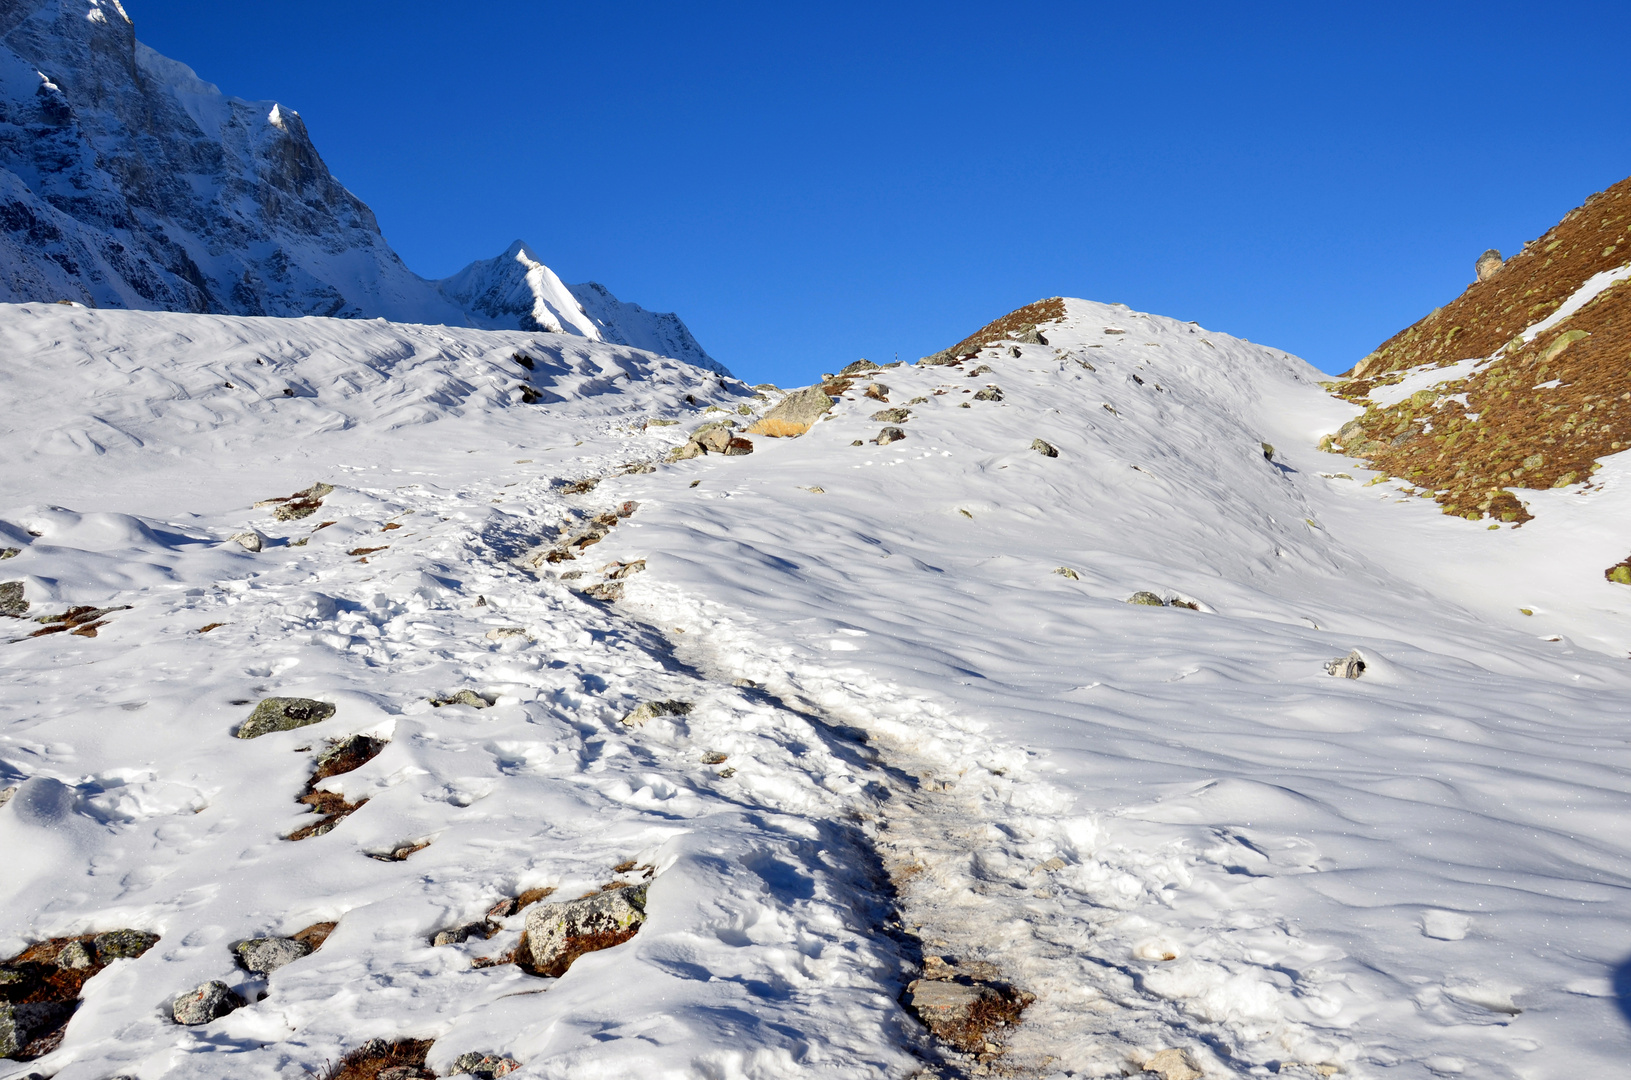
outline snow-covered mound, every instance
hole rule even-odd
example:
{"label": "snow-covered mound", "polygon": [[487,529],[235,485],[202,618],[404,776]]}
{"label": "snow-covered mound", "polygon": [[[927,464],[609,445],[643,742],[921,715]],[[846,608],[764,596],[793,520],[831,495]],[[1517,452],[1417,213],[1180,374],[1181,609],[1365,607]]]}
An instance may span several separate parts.
{"label": "snow-covered mound", "polygon": [[[521,1077],[1128,1076],[1572,1077],[1614,1074],[1631,1045],[1619,1006],[1631,950],[1631,844],[1622,833],[1627,632],[1615,585],[1557,591],[1543,569],[1562,544],[1622,534],[1631,509],[1612,460],[1590,500],[1541,500],[1521,531],[1452,519],[1316,447],[1356,409],[1322,392],[1317,371],[1281,352],[1127,308],[1065,299],[951,364],[874,369],[827,384],[839,400],[799,438],[740,437],[775,400],[691,367],[584,338],[317,320],[277,321],[27,307],[2,309],[1,452],[0,604],[28,606],[0,623],[0,786],[18,789],[0,813],[0,956],[81,957],[63,939],[125,929],[160,935],[150,951],[94,969],[58,1044],[38,1041],[15,1075],[185,1077],[301,1075],[381,1038],[445,1076],[467,1052],[517,1060]],[[514,963],[529,916],[511,901],[553,889],[543,904],[644,883],[644,923],[546,978]],[[233,945],[334,923],[326,942],[267,976],[239,965]],[[327,702],[309,727],[235,739],[263,699]],[[245,1004],[197,1027],[172,1022],[170,1001],[216,980]],[[1023,1011],[1018,1025],[946,1024],[930,1005],[979,997]],[[378,754],[329,776],[318,759],[359,746]],[[1329,676],[1327,662],[1358,652],[1359,679]]]}
{"label": "snow-covered mound", "polygon": [[517,266],[519,246],[441,282],[427,281],[409,270],[385,240],[370,209],[331,175],[296,113],[276,103],[229,98],[186,67],[137,42],[132,23],[117,0],[18,0],[0,7],[0,302],[73,300],[100,307],[279,316],[313,315],[506,329],[544,329],[660,351],[721,373],[678,318],[619,303],[600,286],[578,287],[593,313],[528,251]]}

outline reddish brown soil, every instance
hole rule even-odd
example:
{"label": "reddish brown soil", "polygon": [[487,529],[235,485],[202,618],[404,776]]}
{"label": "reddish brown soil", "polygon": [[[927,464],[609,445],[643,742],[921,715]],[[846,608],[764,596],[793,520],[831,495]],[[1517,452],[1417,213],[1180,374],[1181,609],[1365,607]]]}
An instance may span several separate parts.
{"label": "reddish brown soil", "polygon": [[[1530,243],[1488,280],[1470,285],[1461,297],[1397,335],[1359,363],[1334,392],[1362,406],[1372,387],[1396,381],[1403,370],[1425,364],[1443,366],[1469,357],[1500,356],[1449,392],[1467,394],[1466,406],[1426,392],[1386,409],[1368,405],[1358,431],[1346,429],[1332,444],[1369,461],[1374,468],[1411,481],[1452,514],[1475,519],[1486,516],[1520,525],[1532,516],[1511,489],[1544,489],[1588,482],[1597,458],[1631,446],[1631,284],[1614,285],[1577,313],[1526,345],[1517,339],[1524,329],[1550,314],[1591,275],[1624,265],[1631,256],[1631,182],[1630,178],[1593,197],[1538,240]],[[1535,386],[1559,379],[1557,387],[1535,390]]]}
{"label": "reddish brown soil", "polygon": [[347,741],[343,752],[320,762],[297,800],[322,818],[297,830],[287,838],[296,841],[327,833],[346,817],[366,804],[367,798],[351,804],[339,793],[317,790],[316,785],[324,779],[353,771],[377,756],[386,744],[383,740],[364,738]]}

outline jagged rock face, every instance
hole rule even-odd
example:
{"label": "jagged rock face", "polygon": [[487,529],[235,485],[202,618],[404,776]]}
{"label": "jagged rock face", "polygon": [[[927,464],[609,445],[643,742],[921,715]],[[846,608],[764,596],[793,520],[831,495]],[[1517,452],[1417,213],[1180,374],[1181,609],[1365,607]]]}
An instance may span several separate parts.
{"label": "jagged rock face", "polygon": [[436,313],[423,281],[411,273],[383,240],[372,212],[330,175],[297,114],[272,103],[228,99],[185,67],[137,43],[132,24],[117,0],[13,0],[0,8],[0,300],[72,299],[104,306],[265,315],[384,316],[424,321],[427,313],[458,317],[451,305]]}
{"label": "jagged rock face", "polygon": [[728,375],[699,345],[679,318],[619,301],[599,284],[568,287],[519,241],[497,259],[479,261],[438,283],[409,271],[383,237],[371,210],[332,176],[297,114],[275,103],[228,98],[186,67],[138,43],[131,21],[117,0],[0,0],[0,302],[73,300],[94,306],[287,317],[311,315],[558,332],[654,351]]}

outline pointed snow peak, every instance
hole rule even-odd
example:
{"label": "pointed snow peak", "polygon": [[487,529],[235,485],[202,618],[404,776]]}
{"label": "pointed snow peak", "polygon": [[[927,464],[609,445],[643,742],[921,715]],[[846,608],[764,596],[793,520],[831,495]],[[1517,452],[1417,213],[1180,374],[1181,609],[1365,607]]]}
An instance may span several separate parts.
{"label": "pointed snow peak", "polygon": [[539,259],[525,243],[517,239],[500,257],[475,262],[438,284],[443,295],[469,313],[474,324],[489,329],[524,329],[569,334],[602,341],[600,331],[586,314],[577,299],[555,273]]}

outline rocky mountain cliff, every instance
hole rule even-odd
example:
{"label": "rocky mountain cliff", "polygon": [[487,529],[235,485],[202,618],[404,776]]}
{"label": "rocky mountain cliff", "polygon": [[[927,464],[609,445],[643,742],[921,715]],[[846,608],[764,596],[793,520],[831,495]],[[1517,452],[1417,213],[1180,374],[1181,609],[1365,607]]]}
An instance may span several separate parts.
{"label": "rocky mountain cliff", "polygon": [[1503,264],[1495,252],[1478,259],[1476,280],[1459,297],[1393,337],[1353,367],[1334,391],[1367,410],[1326,443],[1370,462],[1373,467],[1410,481],[1453,514],[1521,524],[1532,516],[1516,491],[1589,486],[1599,458],[1631,447],[1631,372],[1624,363],[1631,343],[1631,291],[1616,286],[1631,275],[1631,178],[1593,196]]}
{"label": "rocky mountain cliff", "polygon": [[119,0],[0,0],[0,301],[76,300],[93,306],[290,317],[312,315],[515,329],[547,329],[615,343],[662,343],[672,356],[721,371],[678,319],[618,302],[598,284],[569,289],[519,243],[497,259],[477,263],[444,282],[427,281],[409,270],[385,240],[370,209],[331,175],[297,114],[277,104],[226,97],[188,68],[141,45]]}

